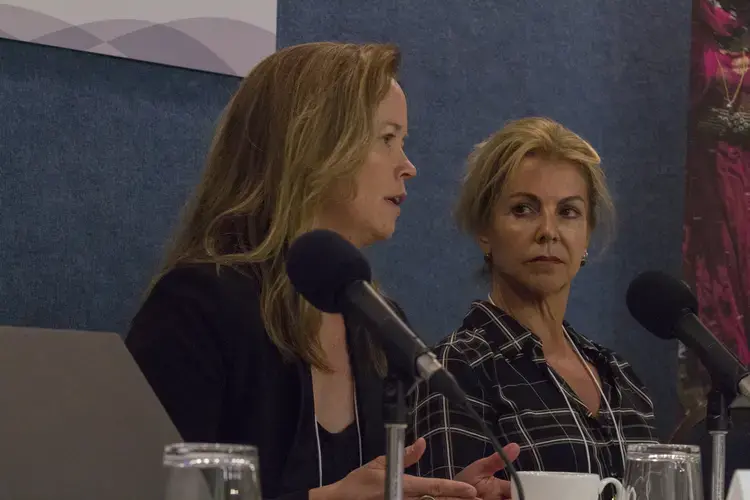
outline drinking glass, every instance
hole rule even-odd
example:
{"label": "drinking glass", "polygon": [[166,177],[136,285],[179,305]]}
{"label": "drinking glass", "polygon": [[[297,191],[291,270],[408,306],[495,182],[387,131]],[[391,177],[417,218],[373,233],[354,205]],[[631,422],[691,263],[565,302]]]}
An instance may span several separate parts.
{"label": "drinking glass", "polygon": [[703,495],[700,450],[698,446],[661,444],[630,444],[627,449],[626,469],[623,483],[626,491],[625,500],[703,500]]}
{"label": "drinking glass", "polygon": [[261,500],[261,493],[257,449],[252,446],[228,444],[193,443],[178,443],[165,446],[163,462],[168,469],[166,492],[166,500]]}

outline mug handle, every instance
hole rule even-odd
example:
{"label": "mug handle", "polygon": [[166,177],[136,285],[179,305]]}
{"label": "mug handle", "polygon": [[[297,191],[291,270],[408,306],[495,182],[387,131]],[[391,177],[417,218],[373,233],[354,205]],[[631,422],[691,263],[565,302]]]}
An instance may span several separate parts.
{"label": "mug handle", "polygon": [[625,490],[622,483],[618,480],[612,477],[609,477],[601,479],[599,487],[599,494],[601,494],[606,485],[614,485],[616,490],[616,500],[630,500],[630,495],[625,495]]}

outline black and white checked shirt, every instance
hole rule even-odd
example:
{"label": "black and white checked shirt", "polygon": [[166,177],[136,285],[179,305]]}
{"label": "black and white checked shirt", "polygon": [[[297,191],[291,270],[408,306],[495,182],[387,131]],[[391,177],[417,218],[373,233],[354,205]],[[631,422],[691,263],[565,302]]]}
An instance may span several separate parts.
{"label": "black and white checked shirt", "polygon": [[[624,443],[643,442],[656,443],[652,402],[630,366],[617,355],[577,333],[565,322],[565,328],[579,351],[598,371],[609,408],[602,400],[598,416],[593,416],[571,388],[545,362],[540,340],[508,314],[486,301],[475,301],[460,328],[434,348],[438,358],[454,375],[476,409],[494,431],[502,444],[514,442],[521,446],[521,454],[514,464],[517,470],[588,472],[623,479],[624,467],[615,425],[619,427]],[[464,410],[448,403],[444,397],[430,389],[429,383],[423,383],[412,392],[411,432],[426,439],[428,448],[414,471],[420,476],[452,478],[465,467],[478,459],[492,454],[492,447],[478,426]],[[497,476],[508,479],[502,470]]]}

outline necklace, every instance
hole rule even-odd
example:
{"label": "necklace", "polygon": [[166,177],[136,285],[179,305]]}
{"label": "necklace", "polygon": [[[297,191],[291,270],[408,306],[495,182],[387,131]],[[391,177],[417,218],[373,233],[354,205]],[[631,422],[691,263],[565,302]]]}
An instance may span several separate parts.
{"label": "necklace", "polygon": [[725,94],[725,107],[731,109],[734,105],[740,94],[746,73],[750,67],[750,60],[743,49],[741,57],[732,60],[732,71],[741,76],[734,93],[730,98],[730,93],[727,78],[727,74],[717,54],[715,54],[716,61],[720,72]]}

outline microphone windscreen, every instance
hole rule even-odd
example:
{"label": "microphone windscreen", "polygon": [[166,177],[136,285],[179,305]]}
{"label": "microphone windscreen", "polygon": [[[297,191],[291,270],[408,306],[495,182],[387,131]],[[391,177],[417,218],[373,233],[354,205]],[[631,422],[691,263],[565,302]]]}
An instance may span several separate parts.
{"label": "microphone windscreen", "polygon": [[674,338],[674,329],[680,319],[688,312],[697,313],[698,305],[696,298],[686,283],[666,273],[658,271],[646,271],[637,276],[629,285],[626,295],[626,303],[631,315],[646,329],[657,336],[666,339]]}
{"label": "microphone windscreen", "polygon": [[315,230],[304,234],[293,241],[287,253],[286,262],[286,270],[293,287],[309,302],[319,310],[330,313],[341,313],[345,304],[341,300],[347,287],[357,281],[371,281],[371,269],[365,257],[355,246],[333,231],[325,230]]}

